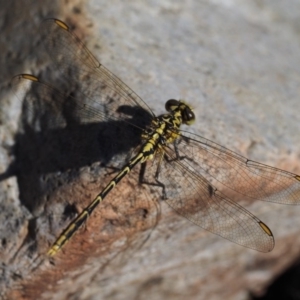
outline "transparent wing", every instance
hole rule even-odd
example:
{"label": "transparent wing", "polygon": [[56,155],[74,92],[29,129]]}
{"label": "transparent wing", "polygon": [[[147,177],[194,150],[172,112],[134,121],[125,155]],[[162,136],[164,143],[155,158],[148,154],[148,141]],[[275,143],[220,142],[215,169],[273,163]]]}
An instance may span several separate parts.
{"label": "transparent wing", "polygon": [[[169,148],[165,147],[165,158],[161,160],[149,161],[147,165],[147,174],[155,174],[158,169],[157,185],[160,182],[160,187],[163,191],[163,198],[173,209],[186,218],[197,225],[209,231],[238,244],[253,249],[263,252],[268,252],[272,250],[274,246],[274,239],[271,231],[265,224],[252,214],[241,206],[229,199],[202,176],[194,172],[190,165],[186,163],[186,159],[177,159],[177,153]],[[155,182],[155,178],[146,177],[146,181]],[[157,163],[159,166],[157,170]]]}
{"label": "transparent wing", "polygon": [[233,191],[248,198],[256,199],[278,203],[289,204],[300,204],[300,176],[283,170],[259,163],[248,159],[228,149],[200,136],[184,131],[182,136],[176,142],[176,148],[180,156],[185,157],[184,163],[196,173],[205,176],[213,184],[228,195]]}
{"label": "transparent wing", "polygon": [[88,104],[89,107],[95,107],[95,110],[90,109],[82,111],[81,116],[90,119],[97,117],[99,112],[105,113],[106,118],[114,119],[120,119],[119,115],[115,115],[122,106],[130,106],[139,108],[138,113],[141,109],[149,113],[149,115],[154,116],[150,109],[141,98],[117,77],[97,61],[97,60],[84,45],[76,35],[71,32],[69,27],[61,21],[56,19],[47,19],[40,25],[40,31],[45,49],[52,58],[52,70],[59,70],[60,73],[67,82],[68,87],[73,87],[73,95],[81,102],[81,106]]}
{"label": "transparent wing", "polygon": [[[58,74],[52,78],[48,78],[44,81],[40,78],[26,74],[22,74],[13,78],[12,84],[17,91],[18,94],[22,93],[29,94],[26,109],[31,113],[35,111],[41,116],[45,117],[50,127],[61,127],[61,124],[73,123],[112,122],[111,126],[115,125],[122,129],[123,124],[117,123],[123,120],[132,125],[141,129],[145,128],[151,121],[154,116],[152,112],[142,99],[117,77],[99,63],[79,39],[78,37],[73,34],[65,23],[56,19],[49,19],[41,23],[40,30],[44,47],[52,59],[51,69]],[[28,93],[28,87],[31,83],[32,94]],[[23,99],[22,94],[18,98]],[[41,110],[44,115],[40,114]],[[48,83],[52,81],[52,85]]]}

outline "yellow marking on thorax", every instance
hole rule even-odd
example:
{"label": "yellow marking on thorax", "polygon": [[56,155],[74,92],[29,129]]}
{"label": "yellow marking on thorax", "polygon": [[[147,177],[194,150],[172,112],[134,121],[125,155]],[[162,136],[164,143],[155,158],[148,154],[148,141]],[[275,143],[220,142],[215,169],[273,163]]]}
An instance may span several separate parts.
{"label": "yellow marking on thorax", "polygon": [[[152,153],[144,157],[141,162],[145,162],[145,161],[153,159],[158,150],[159,152],[164,147],[159,142],[159,140],[162,136],[165,140],[165,145],[173,142],[181,135],[177,131],[182,123],[181,116],[181,111],[177,111],[172,114],[168,114],[162,115],[159,119],[153,120],[152,125],[156,126],[153,133],[149,136],[146,143],[142,149],[141,153],[150,153],[152,150]],[[173,128],[174,130],[168,129],[168,125]]]}

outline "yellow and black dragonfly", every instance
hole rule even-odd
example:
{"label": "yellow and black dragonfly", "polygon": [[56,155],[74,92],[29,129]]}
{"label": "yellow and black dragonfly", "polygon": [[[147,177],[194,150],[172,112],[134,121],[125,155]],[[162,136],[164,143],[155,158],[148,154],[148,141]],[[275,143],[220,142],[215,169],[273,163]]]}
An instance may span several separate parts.
{"label": "yellow and black dragonfly", "polygon": [[[63,231],[48,251],[48,256],[53,256],[65,245],[116,185],[134,168],[140,165],[140,172],[135,184],[149,184],[159,190],[161,199],[166,202],[177,212],[195,224],[240,245],[263,252],[270,252],[274,246],[274,237],[268,226],[236,202],[230,199],[232,191],[244,199],[257,199],[286,204],[300,204],[300,176],[250,160],[228,149],[200,136],[181,129],[181,125],[190,125],[196,120],[192,108],[184,101],[171,99],[166,102],[165,107],[167,113],[156,116],[142,99],[124,83],[101,64],[97,60],[65,23],[57,19],[48,19],[42,23],[40,29],[45,47],[51,57],[54,68],[64,78],[72,78],[72,83],[77,86],[77,93],[63,91],[46,83],[36,76],[28,74],[21,74],[13,77],[13,84],[21,91],[33,86],[40,90],[41,101],[45,101],[45,108],[53,111],[53,118],[57,120],[63,119],[63,112],[66,108],[70,110],[82,120],[91,120],[108,123],[117,127],[120,135],[127,134],[120,124],[125,124],[131,128],[134,133],[135,145],[131,157],[126,160],[116,176],[109,180],[107,185],[94,199]],[[100,141],[105,148],[106,140]],[[53,97],[46,97],[51,93]],[[133,137],[128,135],[128,140]]]}

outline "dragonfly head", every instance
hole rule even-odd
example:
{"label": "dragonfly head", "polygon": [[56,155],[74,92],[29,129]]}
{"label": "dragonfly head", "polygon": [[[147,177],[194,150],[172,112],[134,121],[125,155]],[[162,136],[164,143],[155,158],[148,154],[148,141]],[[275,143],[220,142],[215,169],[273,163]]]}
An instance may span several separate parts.
{"label": "dragonfly head", "polygon": [[187,125],[191,125],[195,120],[195,115],[192,109],[189,105],[182,101],[173,99],[171,99],[166,102],[165,107],[166,110],[171,113],[178,112],[180,112],[182,119],[182,123]]}

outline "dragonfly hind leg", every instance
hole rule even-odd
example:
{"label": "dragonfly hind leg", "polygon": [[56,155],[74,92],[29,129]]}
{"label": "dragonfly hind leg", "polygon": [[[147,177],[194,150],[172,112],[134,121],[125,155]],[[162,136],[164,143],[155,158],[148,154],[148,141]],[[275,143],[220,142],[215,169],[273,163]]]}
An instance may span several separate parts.
{"label": "dragonfly hind leg", "polygon": [[147,162],[145,162],[141,164],[141,166],[139,174],[139,184],[144,184],[159,187],[162,189],[162,200],[165,200],[169,198],[167,196],[165,184],[159,180],[160,164],[160,162],[157,166],[154,178],[155,180],[155,182],[151,182],[146,180],[145,177],[147,165]]}

